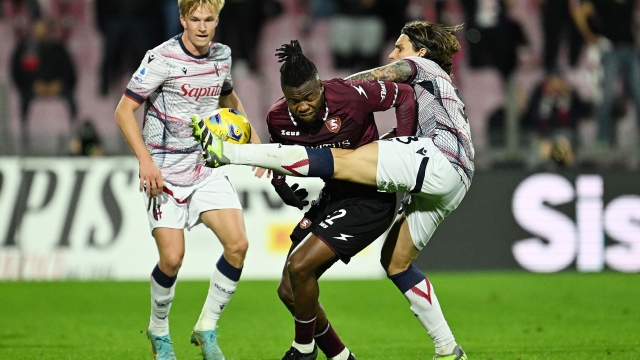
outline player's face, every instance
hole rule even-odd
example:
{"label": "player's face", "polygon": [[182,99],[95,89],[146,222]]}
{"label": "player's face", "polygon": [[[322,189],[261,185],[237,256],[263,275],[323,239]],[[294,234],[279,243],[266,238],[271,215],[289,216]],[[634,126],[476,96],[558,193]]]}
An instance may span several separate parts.
{"label": "player's face", "polygon": [[211,41],[215,33],[215,29],[218,23],[218,15],[212,12],[211,8],[204,6],[199,6],[186,17],[180,17],[181,24],[184,28],[183,42],[189,51],[195,51],[200,55],[205,54],[208,50]]}
{"label": "player's face", "polygon": [[307,123],[314,122],[317,118],[319,112],[324,105],[324,98],[323,94],[324,88],[321,81],[317,79],[310,80],[298,87],[282,86],[282,90],[286,101],[290,111],[295,117]]}
{"label": "player's face", "polygon": [[392,61],[396,61],[407,57],[414,56],[422,56],[426,53],[426,49],[422,48],[416,52],[413,47],[408,36],[402,33],[396,42],[394,50],[389,54],[389,59]]}

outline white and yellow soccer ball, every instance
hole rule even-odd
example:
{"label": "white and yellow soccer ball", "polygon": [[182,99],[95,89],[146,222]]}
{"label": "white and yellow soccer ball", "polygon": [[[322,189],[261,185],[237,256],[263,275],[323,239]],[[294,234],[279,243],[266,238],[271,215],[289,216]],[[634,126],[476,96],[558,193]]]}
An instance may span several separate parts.
{"label": "white and yellow soccer ball", "polygon": [[207,128],[224,141],[237,144],[249,143],[251,136],[251,126],[248,120],[241,111],[231,108],[218,108],[205,118],[205,124]]}

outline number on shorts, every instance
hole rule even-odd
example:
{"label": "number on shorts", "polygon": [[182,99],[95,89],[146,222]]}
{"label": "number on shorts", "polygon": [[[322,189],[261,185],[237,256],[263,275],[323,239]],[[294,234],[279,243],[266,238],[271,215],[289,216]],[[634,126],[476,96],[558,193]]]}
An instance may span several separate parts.
{"label": "number on shorts", "polygon": [[346,210],[342,209],[338,209],[340,210],[335,211],[332,216],[328,216],[324,221],[319,224],[324,228],[328,227],[329,225],[333,225],[335,219],[337,219],[345,216],[346,214]]}
{"label": "number on shorts", "polygon": [[419,139],[419,138],[415,136],[411,136],[409,137],[396,137],[395,140],[401,143],[406,144],[410,144],[411,142],[418,141]]}

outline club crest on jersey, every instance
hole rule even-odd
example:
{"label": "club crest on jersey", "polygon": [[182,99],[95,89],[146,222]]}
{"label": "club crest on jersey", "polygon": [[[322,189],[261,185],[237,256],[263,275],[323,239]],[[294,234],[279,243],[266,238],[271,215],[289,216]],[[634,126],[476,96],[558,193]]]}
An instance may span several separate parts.
{"label": "club crest on jersey", "polygon": [[300,225],[299,223],[301,229],[306,229],[313,223],[309,219],[305,217],[300,221]]}
{"label": "club crest on jersey", "polygon": [[337,117],[332,117],[326,120],[325,124],[328,130],[334,133],[336,133],[340,130],[341,126],[341,122],[340,118],[336,116]]}

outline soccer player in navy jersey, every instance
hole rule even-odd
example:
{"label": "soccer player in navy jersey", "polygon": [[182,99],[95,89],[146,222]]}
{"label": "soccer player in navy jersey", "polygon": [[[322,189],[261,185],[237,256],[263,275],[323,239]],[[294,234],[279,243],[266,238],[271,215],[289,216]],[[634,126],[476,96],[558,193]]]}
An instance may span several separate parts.
{"label": "soccer player in navy jersey", "polygon": [[[151,314],[147,334],[151,342],[154,357],[158,360],[176,359],[169,334],[168,314],[174,297],[177,275],[183,260],[185,249],[184,230],[203,224],[212,230],[221,242],[224,250],[213,271],[207,296],[199,318],[191,334],[191,342],[200,347],[204,360],[223,360],[224,356],[218,347],[216,327],[219,317],[235,291],[241,274],[248,245],[240,201],[225,172],[205,167],[200,146],[191,136],[189,117],[195,112],[209,113],[221,107],[232,107],[244,112],[242,103],[234,91],[231,75],[231,50],[225,45],[211,41],[225,0],[178,0],[183,33],[148,51],[129,83],[115,113],[116,120],[127,142],[139,160],[140,168],[140,182],[151,231],[156,243],[160,259],[151,273]],[[142,133],[139,128],[134,113],[144,103],[145,111]],[[253,131],[252,143],[260,143]]]}
{"label": "soccer player in navy jersey", "polygon": [[[467,356],[455,339],[445,319],[432,285],[422,272],[412,264],[444,218],[459,205],[470,186],[474,171],[474,150],[470,134],[470,129],[464,106],[452,81],[453,55],[461,49],[453,33],[462,27],[430,23],[425,21],[415,21],[405,24],[390,56],[391,64],[353,75],[347,79],[389,81],[412,84],[418,104],[417,131],[413,137],[397,133],[398,137],[373,142],[353,150],[334,148],[315,149],[300,146],[246,145],[239,146],[223,142],[209,132],[193,132],[209,156],[208,166],[219,166],[230,163],[261,166],[286,175],[320,177],[341,180],[377,187],[380,191],[409,193],[403,204],[403,214],[397,218],[385,241],[381,257],[382,264],[390,278],[411,304],[411,309],[434,342],[436,353],[433,359],[464,360]],[[197,129],[201,127],[192,118],[192,126]]]}
{"label": "soccer player in navy jersey", "polygon": [[[351,257],[361,251],[384,233],[390,226],[395,215],[396,198],[394,194],[379,192],[373,187],[327,178],[320,194],[291,234],[292,243],[278,290],[279,297],[294,316],[295,341],[282,360],[301,360],[316,359],[318,346],[330,360],[355,360],[355,356],[344,345],[333,329],[318,299],[318,278],[338,260],[348,263]],[[373,113],[395,107],[398,133],[409,135],[414,131],[416,106],[412,88],[408,85],[382,81],[347,81],[340,79],[321,81],[315,65],[303,54],[299,43],[295,40],[282,46],[276,53],[281,63],[281,86],[284,96],[271,107],[268,113],[267,122],[272,142],[282,144],[295,144],[315,148],[335,148],[354,149],[377,140],[379,136]],[[306,191],[288,186],[283,175],[274,174],[273,185],[286,204],[303,209]]]}

